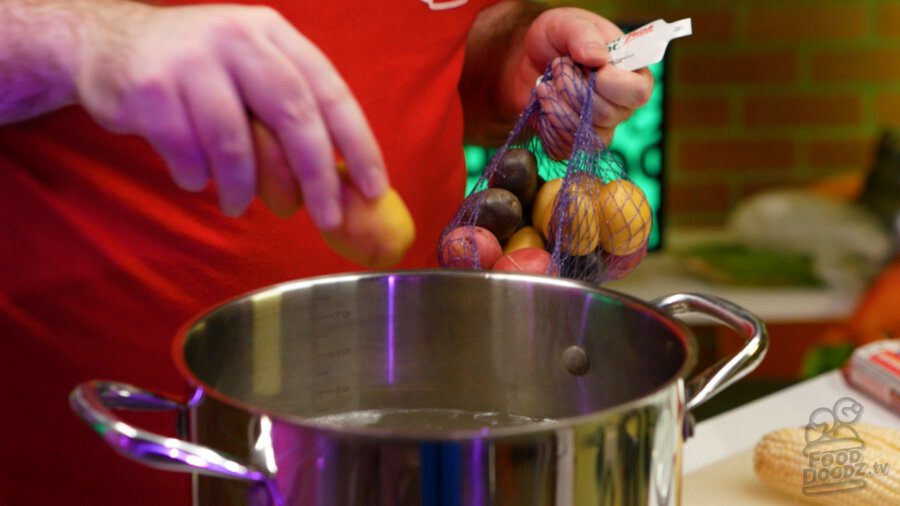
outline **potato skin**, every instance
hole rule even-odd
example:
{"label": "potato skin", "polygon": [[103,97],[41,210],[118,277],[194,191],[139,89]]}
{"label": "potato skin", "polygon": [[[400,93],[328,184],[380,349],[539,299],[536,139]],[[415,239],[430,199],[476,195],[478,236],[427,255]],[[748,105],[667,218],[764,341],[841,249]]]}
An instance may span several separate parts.
{"label": "potato skin", "polygon": [[251,120],[250,124],[253,142],[258,178],[258,195],[265,205],[276,215],[283,218],[287,218],[293,215],[302,205],[303,200],[301,191],[279,142],[263,124],[256,120]]}
{"label": "potato skin", "polygon": [[440,248],[441,258],[439,259],[442,266],[451,268],[474,269],[490,269],[502,255],[500,243],[490,231],[482,227],[465,225],[454,228],[443,237]]}
{"label": "potato skin", "polygon": [[519,272],[533,274],[546,274],[552,258],[550,253],[543,249],[539,248],[522,248],[502,257],[495,264],[492,270],[501,271]]}
{"label": "potato skin", "polygon": [[532,152],[524,148],[518,148],[506,151],[490,175],[488,181],[488,188],[499,188],[507,190],[514,194],[519,200],[523,207],[530,205],[536,193],[538,184],[537,160]]}
{"label": "potato skin", "polygon": [[[601,219],[600,208],[596,200],[597,196],[603,186],[603,182],[593,174],[581,173],[572,178],[569,184],[564,186],[556,199],[562,198],[565,191],[565,198],[569,200],[569,206],[565,211],[564,225],[559,246],[562,252],[573,256],[586,255],[596,251],[600,240]],[[551,228],[557,224],[551,223]]]}
{"label": "potato skin", "polygon": [[634,270],[640,263],[646,255],[647,251],[646,243],[636,251],[624,256],[618,256],[609,254],[602,250],[601,254],[605,260],[607,267],[605,274],[605,280],[612,281],[617,280],[622,278]]}
{"label": "potato skin", "polygon": [[602,219],[599,244],[602,249],[608,253],[618,256],[627,256],[641,249],[645,244],[650,234],[652,225],[652,213],[649,202],[640,187],[629,181],[623,179],[612,181],[603,185],[597,197],[597,203],[599,207]]}
{"label": "potato skin", "polygon": [[327,244],[336,252],[354,262],[370,268],[387,268],[399,263],[415,239],[415,226],[411,215],[401,197],[393,188],[389,188],[382,196],[372,201],[366,200],[346,178],[342,178],[341,187],[341,206],[344,216],[343,223],[335,230],[321,230],[321,234]]}
{"label": "potato skin", "polygon": [[[600,240],[601,216],[596,197],[600,192],[603,184],[599,178],[591,174],[583,173],[574,175],[565,184],[562,179],[553,179],[542,186],[535,200],[533,211],[534,223],[548,242],[558,242],[551,246],[557,246],[565,253],[573,256],[590,254],[596,250]],[[558,238],[554,229],[557,223],[552,223],[554,210],[560,197],[569,202],[567,208],[559,210],[564,214],[563,227]]]}
{"label": "potato skin", "polygon": [[489,231],[502,243],[509,239],[519,226],[522,220],[522,205],[516,196],[507,190],[499,188],[489,188],[468,197],[474,199],[477,205],[473,212],[476,213],[474,219],[474,225],[482,227]]}
{"label": "potato skin", "polygon": [[503,254],[507,255],[517,250],[525,248],[534,248],[545,249],[545,243],[538,230],[531,226],[525,226],[516,231],[503,246]]}
{"label": "potato skin", "polygon": [[[401,197],[394,189],[390,188],[379,198],[369,201],[356,190],[346,173],[346,167],[339,163],[336,169],[341,174],[340,203],[344,219],[337,229],[320,231],[323,239],[336,253],[360,265],[373,268],[387,268],[399,263],[415,239],[415,226],[411,215]],[[289,217],[299,209],[303,202],[301,190],[295,179],[279,142],[266,127],[254,119],[251,125],[259,182],[258,193],[261,199],[273,213],[281,217]]]}
{"label": "potato skin", "polygon": [[543,236],[545,240],[548,239],[549,222],[556,200],[556,196],[561,188],[563,183],[563,178],[558,178],[547,181],[543,184],[538,191],[532,204],[532,224]]}

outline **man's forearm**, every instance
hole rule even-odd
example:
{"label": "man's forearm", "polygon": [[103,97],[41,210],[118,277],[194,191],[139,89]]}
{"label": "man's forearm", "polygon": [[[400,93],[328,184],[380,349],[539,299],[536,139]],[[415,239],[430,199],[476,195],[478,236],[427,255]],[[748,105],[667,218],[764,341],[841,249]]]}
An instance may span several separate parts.
{"label": "man's forearm", "polygon": [[532,21],[547,8],[531,1],[511,0],[491,6],[479,15],[468,37],[466,60],[460,84],[460,91],[464,105],[466,141],[483,145],[498,145],[504,141],[518,115],[520,106],[514,99],[514,95],[520,91],[513,79],[513,68],[522,58],[524,35]]}
{"label": "man's forearm", "polygon": [[26,119],[58,108],[73,102],[75,98],[73,77],[76,58],[81,45],[81,33],[88,18],[98,15],[96,7],[106,0],[1,0],[0,5],[0,124]]}

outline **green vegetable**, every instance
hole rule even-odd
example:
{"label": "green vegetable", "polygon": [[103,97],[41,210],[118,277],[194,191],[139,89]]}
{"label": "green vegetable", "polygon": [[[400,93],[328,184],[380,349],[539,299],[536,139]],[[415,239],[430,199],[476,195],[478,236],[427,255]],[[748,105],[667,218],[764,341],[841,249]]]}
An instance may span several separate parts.
{"label": "green vegetable", "polygon": [[697,245],[674,253],[688,271],[707,280],[724,284],[746,286],[819,286],[823,284],[814,273],[812,256],[808,254],[752,249],[738,243],[717,242]]}

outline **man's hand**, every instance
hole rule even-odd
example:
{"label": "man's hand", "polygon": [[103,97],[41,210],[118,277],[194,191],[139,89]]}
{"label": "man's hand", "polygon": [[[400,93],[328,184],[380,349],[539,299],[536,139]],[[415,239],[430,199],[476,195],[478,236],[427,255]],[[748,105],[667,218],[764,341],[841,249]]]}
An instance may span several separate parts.
{"label": "man's hand", "polygon": [[[466,104],[471,117],[487,114],[481,111],[490,108],[492,117],[480,119],[480,125],[468,125],[474,130],[488,126],[487,134],[480,132],[468,135],[475,141],[496,140],[503,124],[507,134],[515,118],[527,105],[537,80],[545,71],[549,63],[562,57],[569,57],[578,64],[598,69],[593,101],[593,124],[605,142],[609,143],[616,125],[625,120],[638,108],[648,101],[653,88],[653,78],[648,69],[626,71],[608,64],[607,44],[623,34],[617,26],[597,14],[578,8],[556,8],[537,13],[527,2],[509,1],[488,8],[479,17],[468,40],[471,57],[467,59],[462,88],[464,92],[483,86],[486,79],[493,78],[496,82],[494,91],[480,94],[470,91],[468,96],[488,104],[482,106]],[[578,124],[579,106],[566,99],[555,101],[555,97],[566,97],[564,86],[568,79],[556,79],[560,75],[554,74],[553,79],[538,86],[537,95],[546,103],[554,101],[554,113],[559,120],[559,137],[570,138],[575,132],[568,127]],[[502,22],[506,20],[508,32],[503,40],[486,28]],[[509,48],[501,54],[488,48],[505,43]],[[572,71],[572,66],[554,65],[556,71]],[[484,69],[497,68],[492,74]],[[511,23],[510,18],[519,18]]]}
{"label": "man's hand", "polygon": [[[160,7],[122,0],[70,0],[62,3],[37,0],[7,0],[19,5],[21,15],[41,3],[45,13],[48,9],[66,10],[62,18],[79,20],[66,28],[77,32],[72,47],[54,48],[57,59],[72,81],[72,102],[78,102],[100,123],[112,131],[139,135],[147,139],[165,160],[177,185],[189,191],[199,191],[214,179],[224,213],[241,215],[257,193],[258,177],[251,132],[251,122],[260,121],[279,142],[313,220],[322,229],[335,229],[342,221],[334,150],[343,154],[351,180],[368,199],[380,196],[388,185],[383,159],[363,112],[335,68],[317,48],[270,8],[227,5]],[[20,24],[35,17],[18,16]]]}
{"label": "man's hand", "polygon": [[[536,80],[545,70],[548,63],[562,56],[568,56],[577,63],[585,66],[598,68],[593,100],[593,124],[606,144],[610,143],[616,125],[629,118],[633,112],[649,100],[653,87],[653,76],[647,68],[634,71],[622,70],[608,64],[607,43],[623,35],[622,31],[615,25],[599,15],[576,8],[558,8],[546,11],[536,19],[526,33],[523,54],[515,79],[521,92],[516,98],[521,109],[527,103],[528,97],[526,89],[530,91]],[[538,86],[537,95],[544,100],[554,100],[554,106],[563,108],[554,112],[574,115],[576,126],[580,106],[571,102],[572,95],[565,89],[567,79],[559,77],[562,72],[572,72],[572,66],[554,64],[553,69],[553,79]],[[570,138],[574,132],[560,133],[565,138]]]}

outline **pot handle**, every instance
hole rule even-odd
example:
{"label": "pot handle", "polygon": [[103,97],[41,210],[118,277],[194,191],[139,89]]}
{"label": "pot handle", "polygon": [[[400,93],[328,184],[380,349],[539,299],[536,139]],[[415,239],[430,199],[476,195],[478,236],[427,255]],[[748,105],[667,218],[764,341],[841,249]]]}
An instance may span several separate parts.
{"label": "pot handle", "polygon": [[195,473],[224,478],[269,483],[269,476],[207,447],[136,428],[122,421],[112,411],[121,409],[158,411],[169,410],[184,410],[185,406],[173,399],[123,383],[90,381],[78,385],[69,396],[70,405],[76,415],[92,428],[111,447],[119,454],[150,467],[164,470]]}
{"label": "pot handle", "polygon": [[723,359],[696,375],[685,383],[686,407],[689,412],[714,396],[755,369],[763,359],[767,351],[769,342],[765,324],[757,317],[746,310],[718,297],[693,293],[683,293],[666,296],[652,302],[659,308],[674,316],[687,313],[699,313],[713,318],[737,332],[744,340],[744,347],[732,357]]}

